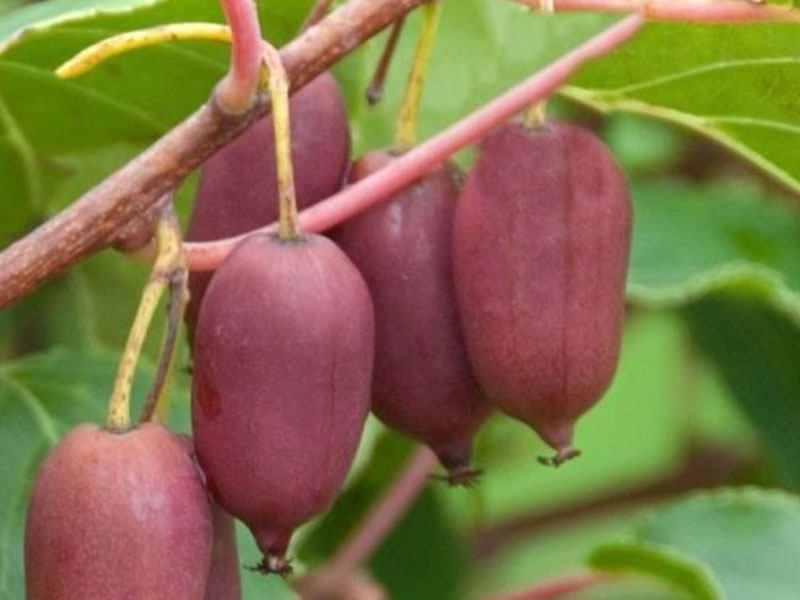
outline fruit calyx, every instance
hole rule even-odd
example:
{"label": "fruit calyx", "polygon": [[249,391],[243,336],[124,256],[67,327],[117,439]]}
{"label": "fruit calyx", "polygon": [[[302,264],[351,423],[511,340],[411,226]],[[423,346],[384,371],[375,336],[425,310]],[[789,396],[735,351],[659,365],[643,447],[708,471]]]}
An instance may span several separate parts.
{"label": "fruit calyx", "polygon": [[287,558],[285,552],[269,552],[264,554],[260,563],[253,567],[246,567],[250,570],[265,575],[275,574],[285,578],[289,576],[293,573],[293,568],[291,565],[291,559]]}
{"label": "fruit calyx", "polygon": [[538,462],[543,465],[558,468],[563,464],[580,456],[582,451],[570,445],[558,448],[555,455],[549,457],[543,456],[538,456]]}
{"label": "fruit calyx", "polygon": [[448,471],[446,475],[431,475],[431,479],[445,482],[451,487],[456,487],[471,488],[478,484],[484,472],[482,469],[473,468],[468,464],[455,467],[447,467]]}

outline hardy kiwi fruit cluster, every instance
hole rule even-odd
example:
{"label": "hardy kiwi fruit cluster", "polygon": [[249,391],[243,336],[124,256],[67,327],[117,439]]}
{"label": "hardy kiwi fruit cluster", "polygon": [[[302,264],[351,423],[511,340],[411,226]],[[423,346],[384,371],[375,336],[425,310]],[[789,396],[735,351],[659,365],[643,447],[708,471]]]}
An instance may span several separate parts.
{"label": "hardy kiwi fruit cluster", "polygon": [[[556,122],[533,128],[511,122],[488,135],[468,176],[452,163],[438,167],[383,202],[323,235],[306,234],[289,242],[261,232],[245,238],[213,274],[192,273],[186,321],[193,357],[192,438],[180,436],[150,422],[121,433],[86,424],[73,430],[54,448],[38,472],[27,516],[25,559],[28,600],[144,599],[181,600],[234,600],[241,596],[232,516],[247,524],[263,554],[260,571],[286,573],[287,551],[293,530],[331,505],[349,470],[370,409],[384,424],[432,448],[454,483],[472,483],[471,440],[495,408],[528,424],[555,450],[554,464],[575,456],[572,441],[574,422],[602,396],[614,374],[619,352],[630,235],[630,202],[623,175],[602,143],[587,130]],[[275,221],[278,212],[272,124],[268,116],[206,162],[186,238],[198,242],[236,235]],[[371,151],[351,166],[347,114],[336,82],[326,73],[292,97],[292,148],[298,204],[304,208],[379,170],[390,169],[399,155],[391,150]]]}

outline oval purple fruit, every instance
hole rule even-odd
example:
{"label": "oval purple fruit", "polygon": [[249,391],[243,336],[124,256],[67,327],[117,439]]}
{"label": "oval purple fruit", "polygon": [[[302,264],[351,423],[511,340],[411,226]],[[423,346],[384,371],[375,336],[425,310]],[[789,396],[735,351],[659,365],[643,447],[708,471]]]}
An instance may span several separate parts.
{"label": "oval purple fruit", "polygon": [[207,496],[195,464],[182,441],[159,425],[145,424],[124,433],[113,433],[93,425],[83,425],[71,431],[53,450],[43,463],[37,476],[27,515],[25,543],[26,600],[85,600],[89,598],[108,600],[203,600],[211,555],[212,525]]}
{"label": "oval purple fruit", "polygon": [[[449,471],[451,482],[469,483],[473,474],[470,464],[473,437],[491,410],[482,397],[469,364],[457,315],[452,268],[452,224],[459,193],[460,174],[455,165],[448,164],[432,171],[384,202],[340,226],[334,233],[334,238],[357,266],[368,284],[374,302],[376,323],[376,350],[372,392],[372,410],[387,425],[428,445]],[[359,180],[390,164],[394,157],[388,152],[371,152],[357,162],[352,172],[352,180]]]}
{"label": "oval purple fruit", "polygon": [[207,291],[198,319],[195,339],[192,414],[195,444],[199,460],[207,476],[209,488],[222,507],[248,525],[265,557],[263,571],[285,571],[285,552],[293,529],[329,506],[344,480],[356,451],[369,407],[369,393],[374,349],[373,314],[367,287],[353,264],[333,242],[321,236],[309,235],[298,241],[281,241],[275,236],[257,233],[240,243],[218,269]]}
{"label": "oval purple fruit", "polygon": [[[204,163],[186,239],[190,241],[207,241],[237,235],[271,223],[278,218],[276,167],[272,117],[267,116],[256,123],[239,137]],[[295,184],[298,208],[305,208],[337,192],[343,185],[349,164],[350,138],[347,111],[336,80],[328,73],[318,77],[294,94],[290,100],[292,156],[295,167]],[[196,272],[189,275],[190,300],[186,312],[187,329],[191,340],[202,298],[213,273]]]}
{"label": "oval purple fruit", "polygon": [[574,421],[599,399],[610,384],[617,365],[623,319],[630,236],[631,207],[624,176],[603,144],[587,130],[564,124],[552,124],[536,131],[517,124],[508,124],[487,138],[482,146],[482,152],[466,182],[457,212],[454,236],[456,289],[469,355],[480,382],[490,399],[503,411],[529,424],[557,451],[556,464],[574,455],[572,440]]}

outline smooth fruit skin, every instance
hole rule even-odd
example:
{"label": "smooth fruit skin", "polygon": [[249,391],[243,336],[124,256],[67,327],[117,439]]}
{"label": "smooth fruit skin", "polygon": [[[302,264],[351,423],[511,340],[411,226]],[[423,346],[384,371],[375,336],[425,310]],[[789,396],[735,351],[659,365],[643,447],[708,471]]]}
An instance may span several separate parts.
{"label": "smooth fruit skin", "polygon": [[269,234],[256,234],[241,242],[221,265],[209,287],[200,312],[195,337],[192,412],[195,446],[211,492],[223,508],[249,526],[265,556],[264,571],[284,570],[284,555],[293,529],[328,507],[343,483],[359,443],[368,409],[374,347],[374,316],[367,287],[354,265],[334,243],[322,236],[306,235],[302,241],[284,242]]}
{"label": "smooth fruit skin", "polygon": [[[241,234],[276,221],[278,217],[276,172],[272,118],[267,116],[256,123],[240,136],[204,163],[186,237],[187,241],[208,241]],[[298,208],[305,208],[339,191],[344,183],[349,166],[350,140],[348,117],[344,101],[336,81],[329,73],[319,76],[291,97],[290,105],[292,150]],[[189,281],[190,301],[186,310],[186,321],[191,339],[202,299],[213,273],[191,273]]]}
{"label": "smooth fruit skin", "polygon": [[[236,539],[235,524],[233,518],[227,513],[207,494],[212,523],[212,542],[211,557],[207,579],[204,600],[241,600],[241,592],[240,569]],[[178,434],[177,437],[193,460],[198,472],[202,472],[197,460],[194,443],[191,437],[185,434]]]}
{"label": "smooth fruit skin", "polygon": [[592,133],[578,127],[556,123],[534,131],[516,123],[503,126],[484,141],[481,153],[465,184],[457,212],[454,233],[454,255],[457,298],[470,358],[483,388],[501,410],[529,424],[565,458],[569,455],[574,422],[602,396],[613,378],[618,359],[624,314],[625,288],[630,243],[631,205],[624,177],[607,149]]}
{"label": "smooth fruit skin", "polygon": [[27,515],[25,542],[26,599],[31,600],[203,600],[211,553],[212,525],[207,495],[195,465],[181,440],[159,425],[144,424],[126,433],[113,433],[93,425],[82,425],[72,430],[53,450],[44,462],[37,476]]}
{"label": "smooth fruit skin", "polygon": [[213,542],[211,556],[211,561],[205,593],[205,600],[241,600],[242,596],[240,576],[240,567],[236,542],[235,524],[233,518],[228,514],[214,501],[210,499],[213,528]]}
{"label": "smooth fruit skin", "polygon": [[[457,313],[452,270],[452,225],[459,194],[461,175],[455,165],[449,164],[435,170],[372,209],[346,222],[332,236],[362,272],[372,295],[376,319],[376,348],[372,395],[372,410],[386,424],[424,443],[434,450],[443,464],[456,476],[469,470],[473,436],[491,411],[482,396],[468,361]],[[390,165],[394,157],[389,151],[367,153],[354,167],[350,178],[356,181]]]}

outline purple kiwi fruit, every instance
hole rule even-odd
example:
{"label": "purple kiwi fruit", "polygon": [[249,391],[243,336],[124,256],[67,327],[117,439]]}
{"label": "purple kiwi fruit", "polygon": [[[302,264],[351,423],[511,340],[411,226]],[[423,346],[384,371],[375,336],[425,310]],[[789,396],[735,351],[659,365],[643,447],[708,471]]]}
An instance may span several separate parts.
{"label": "purple kiwi fruit", "polygon": [[[376,323],[376,349],[372,393],[372,410],[385,424],[428,445],[447,469],[451,483],[471,483],[475,474],[470,465],[473,437],[490,412],[489,404],[483,398],[468,361],[457,313],[452,268],[452,225],[460,189],[461,174],[455,165],[448,164],[430,172],[386,201],[340,226],[332,236],[358,267],[368,284],[374,302]],[[395,156],[386,150],[367,154],[355,164],[350,179],[357,181],[383,168],[390,168]]]}
{"label": "purple kiwi fruit", "polygon": [[[241,600],[241,590],[240,569],[236,539],[235,524],[233,518],[222,509],[211,497],[207,495],[212,522],[212,539],[211,558],[205,591],[204,600]],[[202,472],[196,461],[196,455],[192,438],[184,434],[179,434],[179,438],[197,466],[198,470]],[[201,475],[205,484],[205,474]]]}
{"label": "purple kiwi fruit", "polygon": [[123,433],[111,432],[93,425],[82,425],[71,431],[53,450],[43,463],[37,476],[27,514],[25,541],[26,600],[85,600],[93,597],[108,600],[203,600],[210,563],[212,540],[212,521],[206,492],[195,464],[181,439],[159,425],[147,423]]}
{"label": "purple kiwi fruit", "polygon": [[[190,222],[186,237],[187,241],[207,241],[238,235],[273,222],[278,218],[277,191],[273,125],[272,116],[267,116],[256,123],[239,137],[204,163]],[[339,191],[344,183],[349,164],[350,138],[347,111],[336,80],[328,73],[319,76],[291,97],[290,101],[292,156],[295,167],[295,185],[298,208],[305,208]],[[189,275],[190,301],[186,310],[187,330],[191,341],[203,296],[213,273],[196,272]]]}
{"label": "purple kiwi fruit", "polygon": [[558,123],[531,130],[520,124],[508,124],[490,135],[482,144],[482,151],[467,179],[456,214],[454,233],[454,259],[456,291],[469,356],[483,389],[500,410],[529,424],[557,453],[549,462],[557,465],[578,454],[572,445],[574,421],[596,403],[610,384],[617,366],[624,315],[625,289],[630,244],[631,204],[624,176],[606,147],[591,133],[579,127]]}
{"label": "purple kiwi fruit", "polygon": [[248,525],[265,557],[259,568],[265,572],[287,572],[286,551],[293,529],[328,507],[343,483],[357,448],[368,411],[374,349],[374,317],[368,290],[356,267],[333,242],[317,234],[286,241],[269,234],[255,234],[242,241],[219,267],[207,291],[198,318],[195,337],[192,412],[195,447],[210,490],[222,508]]}

